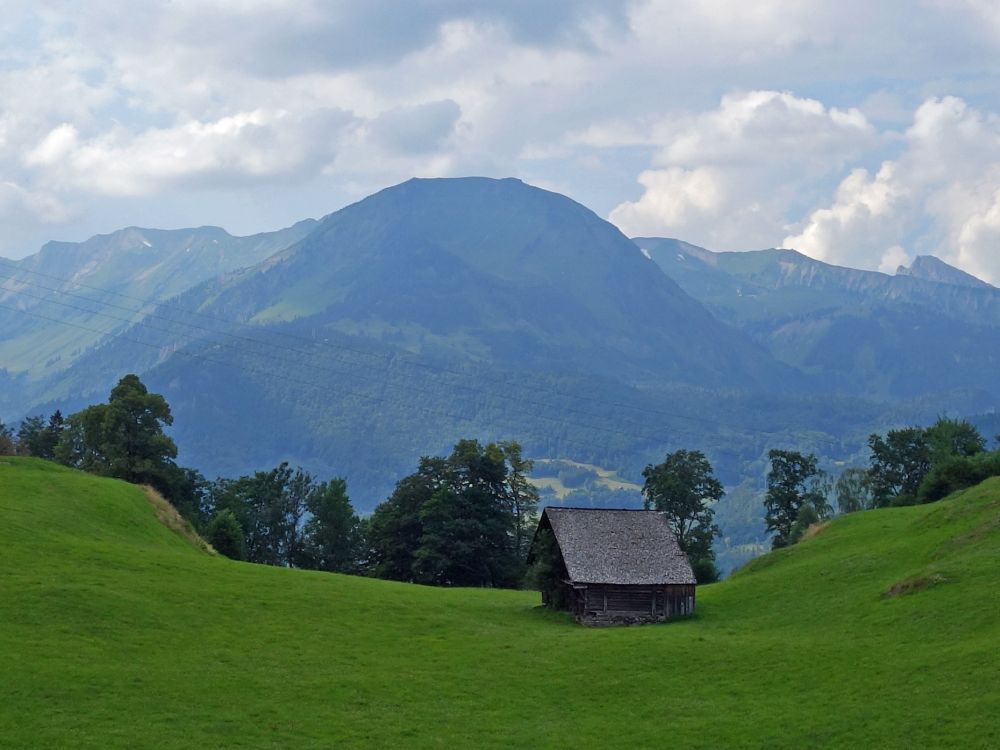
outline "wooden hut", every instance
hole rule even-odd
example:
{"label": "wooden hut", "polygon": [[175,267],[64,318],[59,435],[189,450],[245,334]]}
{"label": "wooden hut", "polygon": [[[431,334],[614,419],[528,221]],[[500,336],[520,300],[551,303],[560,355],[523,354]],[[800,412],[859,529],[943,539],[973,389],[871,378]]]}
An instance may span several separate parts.
{"label": "wooden hut", "polygon": [[528,561],[539,564],[544,571],[541,587],[544,604],[569,611],[584,625],[628,624],[660,621],[694,614],[696,581],[688,560],[662,513],[655,511],[546,507],[538,524]]}

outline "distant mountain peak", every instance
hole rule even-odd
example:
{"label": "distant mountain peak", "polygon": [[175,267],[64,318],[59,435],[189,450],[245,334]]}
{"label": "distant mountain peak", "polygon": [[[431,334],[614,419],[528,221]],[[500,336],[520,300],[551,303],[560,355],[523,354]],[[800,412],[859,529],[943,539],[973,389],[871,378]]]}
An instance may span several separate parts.
{"label": "distant mountain peak", "polygon": [[993,288],[992,285],[972,275],[950,265],[937,257],[929,256],[918,256],[909,267],[899,266],[896,272],[896,276],[908,276],[950,285],[977,288]]}

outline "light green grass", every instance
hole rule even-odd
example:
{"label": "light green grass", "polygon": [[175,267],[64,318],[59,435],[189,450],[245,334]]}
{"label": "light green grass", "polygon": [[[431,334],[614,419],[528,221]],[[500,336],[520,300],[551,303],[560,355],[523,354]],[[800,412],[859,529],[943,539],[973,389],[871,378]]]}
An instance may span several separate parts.
{"label": "light green grass", "polygon": [[[801,546],[759,559],[727,582],[699,590],[699,616],[689,621],[637,628],[585,629],[537,608],[534,593],[481,590],[449,590],[242,564],[207,555],[157,522],[141,490],[28,459],[0,460],[0,746],[52,748],[735,748],[739,747],[990,748],[1000,744],[1000,480],[936,505],[868,512],[841,519]],[[883,595],[901,582],[910,594]]]}

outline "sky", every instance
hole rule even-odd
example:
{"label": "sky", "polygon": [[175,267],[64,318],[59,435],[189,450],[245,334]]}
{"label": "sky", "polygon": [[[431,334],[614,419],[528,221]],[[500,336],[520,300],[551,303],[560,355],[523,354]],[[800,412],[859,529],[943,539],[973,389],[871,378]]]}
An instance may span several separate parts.
{"label": "sky", "polygon": [[172,0],[60,2],[5,0],[0,34],[0,256],[23,257],[51,239],[75,241],[130,225],[166,228],[214,224],[240,235],[275,229],[307,217],[319,217],[411,176],[512,176],[575,198],[632,236],[673,236],[717,251],[789,247],[830,263],[891,272],[917,255],[931,254],[1000,285],[1000,4],[991,0],[690,0],[611,2],[592,0],[458,0],[334,2],[327,0]]}

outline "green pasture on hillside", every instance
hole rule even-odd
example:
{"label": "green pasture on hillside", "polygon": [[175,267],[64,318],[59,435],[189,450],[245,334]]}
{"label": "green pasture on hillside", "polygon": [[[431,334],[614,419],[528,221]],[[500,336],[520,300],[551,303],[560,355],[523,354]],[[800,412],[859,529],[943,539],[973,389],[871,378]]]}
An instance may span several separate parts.
{"label": "green pasture on hillside", "polygon": [[772,748],[1000,748],[1000,479],[934,505],[866,512],[842,518],[796,547],[760,558],[728,581],[700,589],[697,618],[665,625],[589,630],[539,608],[534,592],[430,588],[322,573],[262,567],[210,556],[159,523],[143,491],[121,482],[96,478],[36,460],[0,458],[0,745],[4,748]]}

